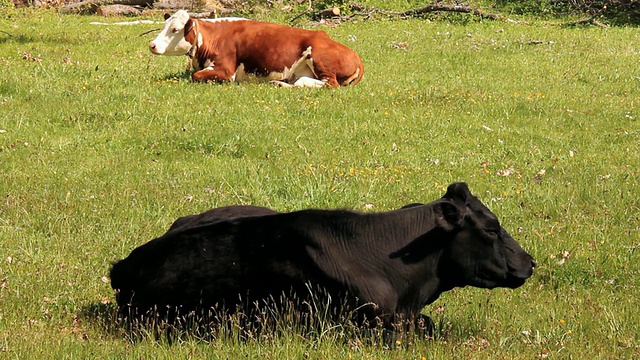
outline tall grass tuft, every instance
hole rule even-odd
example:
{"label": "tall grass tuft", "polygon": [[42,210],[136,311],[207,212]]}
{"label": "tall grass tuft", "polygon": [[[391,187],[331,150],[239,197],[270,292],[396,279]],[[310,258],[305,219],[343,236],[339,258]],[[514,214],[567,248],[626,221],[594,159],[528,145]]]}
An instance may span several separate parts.
{"label": "tall grass tuft", "polygon": [[373,304],[366,304],[354,309],[342,300],[334,297],[322,289],[310,287],[308,296],[301,297],[295,294],[284,294],[248,304],[238,305],[232,310],[223,306],[206,307],[185,311],[179,307],[164,307],[141,311],[135,308],[126,306],[119,310],[109,305],[92,305],[82,310],[80,317],[93,323],[116,337],[121,336],[133,343],[150,340],[171,344],[193,341],[207,343],[223,341],[233,344],[245,344],[249,342],[269,344],[291,336],[299,337],[310,344],[323,343],[351,343],[372,346],[379,345],[389,348],[405,339],[417,340],[421,335],[423,340],[431,338],[434,333],[430,323],[420,322],[398,319],[393,328],[384,328],[380,319],[363,320],[358,313],[364,307],[376,306]]}

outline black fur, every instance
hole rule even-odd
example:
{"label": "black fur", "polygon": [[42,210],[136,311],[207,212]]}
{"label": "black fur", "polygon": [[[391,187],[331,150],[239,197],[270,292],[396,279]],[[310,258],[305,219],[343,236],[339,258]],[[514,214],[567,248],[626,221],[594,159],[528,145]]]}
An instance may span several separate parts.
{"label": "black fur", "polygon": [[133,250],[128,257],[115,263],[111,270],[111,285],[117,292],[117,301],[121,311],[141,313],[151,310],[175,309],[175,315],[212,308],[245,309],[282,298],[283,294],[299,299],[298,304],[310,304],[314,299],[314,289],[323,289],[336,306],[335,314],[354,313],[359,322],[382,320],[386,327],[398,319],[419,319],[422,307],[436,300],[442,292],[467,285],[485,288],[520,286],[532,275],[535,262],[500,225],[496,216],[471,194],[465,183],[454,183],[442,198],[428,204],[412,204],[398,210],[381,213],[362,213],[340,210],[306,210],[280,214],[264,207],[236,206],[214,209],[207,212],[178,219],[165,234]]}

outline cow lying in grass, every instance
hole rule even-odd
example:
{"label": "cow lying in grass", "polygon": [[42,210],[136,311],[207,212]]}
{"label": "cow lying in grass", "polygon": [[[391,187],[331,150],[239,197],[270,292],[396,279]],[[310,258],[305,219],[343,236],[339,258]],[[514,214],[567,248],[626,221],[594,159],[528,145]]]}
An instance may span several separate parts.
{"label": "cow lying in grass", "polygon": [[149,44],[150,51],[156,55],[186,55],[190,57],[192,67],[196,70],[192,75],[192,81],[205,82],[243,81],[247,74],[253,74],[285,87],[327,87],[352,86],[360,81],[364,72],[362,61],[356,53],[346,46],[333,40],[323,31],[314,31],[239,18],[197,19],[191,18],[186,11],[180,10],[172,15],[166,14],[164,27],[160,34]]}
{"label": "cow lying in grass", "polygon": [[438,298],[441,293],[457,287],[472,286],[489,289],[499,287],[518,288],[532,275],[535,263],[530,255],[522,249],[501,225],[496,216],[471,194],[465,183],[453,183],[442,198],[428,204],[415,204],[398,210],[378,213],[363,213],[341,210],[305,210],[288,213],[279,213],[266,208],[241,206],[226,207],[178,219],[166,234],[134,249],[128,257],[115,263],[111,270],[111,285],[116,292],[117,302],[122,312],[140,314],[150,311],[171,311],[173,316],[210,308],[245,309],[281,299],[283,295],[293,295],[301,304],[315,301],[314,289],[321,289],[338,307],[330,311],[335,314],[349,314],[359,324],[374,324],[378,318],[386,328],[392,328],[398,319],[421,319],[421,310]]}

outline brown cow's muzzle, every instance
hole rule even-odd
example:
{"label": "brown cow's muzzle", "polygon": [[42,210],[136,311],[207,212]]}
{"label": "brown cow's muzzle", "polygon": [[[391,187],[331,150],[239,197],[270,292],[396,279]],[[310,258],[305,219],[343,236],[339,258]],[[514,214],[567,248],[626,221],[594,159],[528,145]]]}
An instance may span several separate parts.
{"label": "brown cow's muzzle", "polygon": [[154,54],[159,55],[160,53],[158,52],[156,44],[152,41],[149,44],[149,50]]}

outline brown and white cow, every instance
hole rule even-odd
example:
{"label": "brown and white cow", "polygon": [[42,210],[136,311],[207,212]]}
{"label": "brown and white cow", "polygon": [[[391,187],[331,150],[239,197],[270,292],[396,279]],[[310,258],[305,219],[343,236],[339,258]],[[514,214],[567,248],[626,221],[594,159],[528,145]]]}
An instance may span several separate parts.
{"label": "brown and white cow", "polygon": [[165,14],[165,24],[163,30],[149,45],[150,52],[157,55],[188,55],[191,59],[191,64],[196,71],[192,75],[192,81],[206,82],[241,81],[245,79],[247,74],[254,74],[283,86],[308,87],[331,87],[356,85],[363,76],[363,64],[358,55],[348,47],[331,39],[324,31],[314,31],[239,18],[193,19],[185,10],[179,10],[173,15]]}

